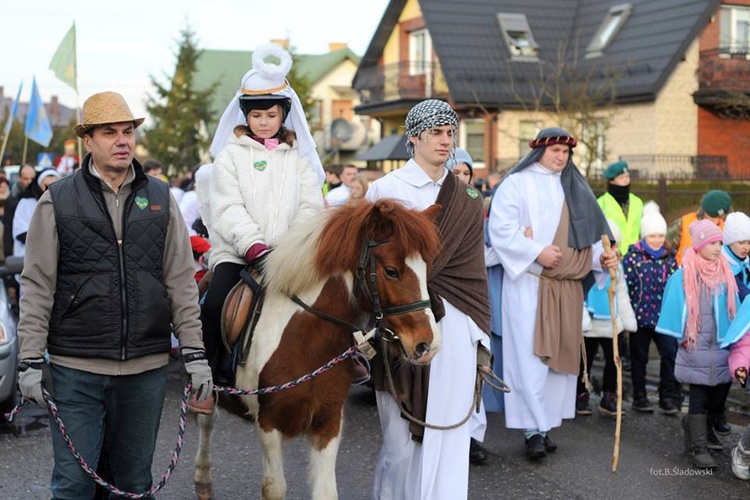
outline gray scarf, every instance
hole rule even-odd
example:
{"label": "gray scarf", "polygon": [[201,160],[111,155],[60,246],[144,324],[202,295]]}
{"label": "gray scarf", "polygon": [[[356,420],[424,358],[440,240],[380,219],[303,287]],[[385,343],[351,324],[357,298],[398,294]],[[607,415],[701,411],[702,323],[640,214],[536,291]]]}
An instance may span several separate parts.
{"label": "gray scarf", "polygon": [[[568,246],[579,250],[590,246],[600,240],[602,235],[607,234],[612,241],[612,235],[605,217],[597,202],[596,198],[588,183],[573,162],[571,155],[561,174],[561,181],[570,216],[570,222],[568,236]],[[525,169],[541,159],[546,147],[535,147],[506,175],[511,175]],[[553,127],[542,130],[532,143],[541,139],[565,137],[573,138],[568,132],[560,128]]]}

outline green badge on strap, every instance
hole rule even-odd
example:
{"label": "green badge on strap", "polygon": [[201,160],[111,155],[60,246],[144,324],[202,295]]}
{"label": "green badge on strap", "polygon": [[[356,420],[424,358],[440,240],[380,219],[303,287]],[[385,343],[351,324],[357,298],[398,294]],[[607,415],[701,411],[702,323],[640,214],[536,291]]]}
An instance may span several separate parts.
{"label": "green badge on strap", "polygon": [[139,196],[138,195],[135,199],[135,203],[138,208],[142,210],[146,209],[147,208],[149,203],[147,198]]}
{"label": "green badge on strap", "polygon": [[257,162],[256,161],[253,165],[254,168],[259,171],[264,171],[267,167],[268,165],[265,159]]}
{"label": "green badge on strap", "polygon": [[469,197],[473,199],[477,199],[480,195],[478,191],[476,189],[469,187],[467,189],[466,187],[466,192]]}

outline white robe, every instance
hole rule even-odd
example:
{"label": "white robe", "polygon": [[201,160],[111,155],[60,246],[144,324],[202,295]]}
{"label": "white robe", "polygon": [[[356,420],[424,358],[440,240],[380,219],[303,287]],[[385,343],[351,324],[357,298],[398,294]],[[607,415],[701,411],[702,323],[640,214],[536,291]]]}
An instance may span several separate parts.
{"label": "white robe", "polygon": [[[460,500],[468,497],[469,447],[472,427],[471,420],[458,428],[447,431],[426,428],[422,444],[412,441],[408,428],[409,422],[401,417],[398,405],[387,391],[378,391],[376,395],[383,436],[383,445],[376,465],[372,498],[394,500]],[[477,359],[477,344],[480,340],[489,350],[489,339],[471,319],[444,299],[445,315],[438,324],[443,336],[443,346],[431,362],[426,422],[439,425],[451,425],[464,418],[472,403]],[[403,167],[374,182],[368,190],[367,199],[373,201],[382,198],[395,198],[411,208],[423,210],[434,203],[442,185],[445,175],[437,182],[432,181],[413,159]]]}
{"label": "white robe", "polygon": [[[548,430],[560,426],[563,418],[574,418],[577,376],[558,372],[548,367],[534,353],[534,333],[538,299],[539,277],[543,267],[534,261],[544,248],[552,243],[559,223],[564,197],[560,173],[552,173],[537,163],[506,178],[498,187],[491,207],[488,225],[492,252],[496,253],[504,268],[502,296],[503,366],[504,381],[511,387],[511,392],[505,395],[505,423],[507,428]],[[597,281],[607,279],[598,260],[602,252],[601,242],[594,245],[592,264]],[[531,226],[533,238],[524,237],[524,230]]]}

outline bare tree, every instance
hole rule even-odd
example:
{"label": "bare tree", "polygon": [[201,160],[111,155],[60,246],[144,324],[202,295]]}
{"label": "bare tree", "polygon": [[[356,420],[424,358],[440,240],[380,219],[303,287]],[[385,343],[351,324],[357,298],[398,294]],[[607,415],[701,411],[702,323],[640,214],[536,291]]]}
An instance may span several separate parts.
{"label": "bare tree", "polygon": [[558,48],[554,59],[550,61],[540,60],[536,63],[515,63],[519,64],[537,64],[536,75],[520,89],[513,73],[514,65],[508,65],[510,85],[518,105],[524,110],[547,116],[574,135],[583,147],[581,153],[581,164],[586,176],[590,175],[592,167],[607,157],[605,137],[617,113],[616,102],[616,86],[625,69],[590,60],[581,61],[577,44],[571,49],[565,41]]}

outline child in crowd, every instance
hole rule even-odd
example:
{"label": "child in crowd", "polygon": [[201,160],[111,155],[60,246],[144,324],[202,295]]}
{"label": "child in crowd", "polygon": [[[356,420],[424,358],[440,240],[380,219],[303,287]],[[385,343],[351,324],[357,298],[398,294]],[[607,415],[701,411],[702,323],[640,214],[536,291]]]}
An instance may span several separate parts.
{"label": "child in crowd", "polygon": [[723,233],[723,247],[724,255],[729,263],[736,280],[741,301],[744,297],[750,290],[748,287],[750,283],[750,257],[747,256],[750,251],[750,217],[742,212],[732,212],[726,217]]}
{"label": "child in crowd", "polygon": [[[740,340],[731,346],[729,358],[729,369],[734,379],[739,381],[745,388],[750,366],[750,335],[745,334]],[[735,476],[742,480],[746,480],[750,479],[750,425],[744,431],[739,441],[732,451],[732,470]]]}
{"label": "child in crowd", "polygon": [[718,464],[708,451],[707,420],[709,414],[715,414],[724,406],[731,384],[728,360],[729,351],[720,347],[735,316],[740,302],[734,277],[722,250],[722,233],[717,225],[707,220],[693,222],[689,229],[693,245],[687,249],[683,257],[683,267],[675,272],[669,280],[666,287],[656,331],[680,339],[675,365],[675,377],[679,382],[689,384],[689,411],[682,422],[685,446],[692,456],[692,463],[698,468],[716,468]]}
{"label": "child in crowd", "polygon": [[631,246],[623,261],[624,270],[631,303],[635,313],[637,328],[630,334],[631,373],[633,392],[632,409],[639,412],[653,412],[654,408],[648,400],[646,389],[646,372],[651,341],[656,344],[660,357],[659,408],[665,415],[677,415],[681,401],[681,388],[674,378],[674,367],[678,344],[676,339],[656,332],[655,328],[659,319],[663,294],[668,280],[677,269],[674,253],[665,247],[667,224],[656,203],[650,200],[644,205],[640,233],[641,239]]}
{"label": "child in crowd", "polygon": [[[613,329],[608,292],[612,278],[607,278],[606,282],[602,288],[595,284],[590,290],[586,299],[586,306],[587,310],[584,314],[584,342],[586,358],[586,373],[590,374],[595,354],[601,345],[604,355],[604,366],[602,384],[602,395],[599,407],[599,414],[613,416],[617,413],[616,376],[616,368],[613,349]],[[616,273],[615,288],[616,292],[615,301],[615,310],[618,336],[622,331],[634,331],[637,327],[634,311],[631,306],[621,264]],[[589,402],[590,393],[585,389],[583,368],[578,378],[576,409],[577,415],[590,415]],[[615,222],[608,219],[609,226],[615,241],[612,246],[613,250],[617,252],[617,243],[621,238],[621,231]],[[590,328],[587,328],[586,320],[589,313],[591,314]]]}

